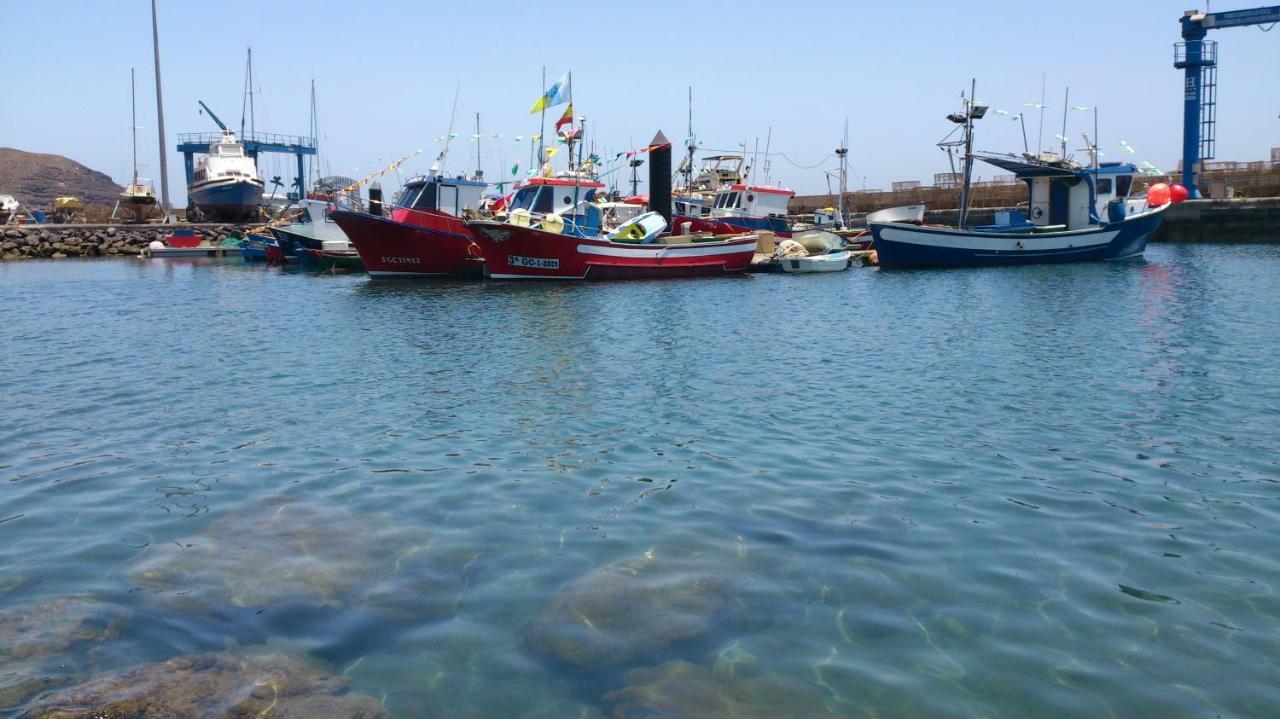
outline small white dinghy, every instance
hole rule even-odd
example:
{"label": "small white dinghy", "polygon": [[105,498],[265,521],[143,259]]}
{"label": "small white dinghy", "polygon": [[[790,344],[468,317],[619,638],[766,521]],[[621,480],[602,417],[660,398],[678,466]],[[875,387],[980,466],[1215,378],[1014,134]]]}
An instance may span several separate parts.
{"label": "small white dinghy", "polygon": [[852,262],[852,253],[847,250],[803,257],[784,257],[779,260],[782,271],[790,273],[831,272],[844,271],[850,267]]}

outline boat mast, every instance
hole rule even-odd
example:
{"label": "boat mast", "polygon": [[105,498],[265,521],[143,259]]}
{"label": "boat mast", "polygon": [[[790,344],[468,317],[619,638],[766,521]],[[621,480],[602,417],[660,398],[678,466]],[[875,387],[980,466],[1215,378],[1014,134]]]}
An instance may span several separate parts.
{"label": "boat mast", "polygon": [[[316,109],[316,104],[315,85],[314,78],[312,78],[310,92],[311,92],[310,123],[309,131],[311,137],[316,141],[316,155],[311,161],[313,170],[315,174],[315,181],[318,181],[320,177],[320,167],[318,151],[318,121]],[[299,187],[300,196],[305,194],[305,188]],[[308,184],[313,182],[309,173],[307,179]]]}
{"label": "boat mast", "polygon": [[131,83],[132,137],[132,157],[133,161],[132,178],[132,184],[135,188],[138,184],[137,155],[136,136],[137,125],[136,122],[136,100],[135,69],[131,67]]}
{"label": "boat mast", "polygon": [[1062,140],[1061,145],[1061,151],[1060,158],[1065,161],[1067,154],[1067,126],[1069,106],[1069,87],[1067,87],[1064,99],[1063,128],[1061,136]]}
{"label": "boat mast", "polygon": [[165,151],[165,137],[161,83],[161,77],[160,56],[158,46],[158,28],[156,4],[156,0],[152,0],[153,45],[156,82],[156,94],[160,168],[161,174],[161,201],[166,220],[168,221],[170,205],[169,198],[169,189],[167,177],[167,163]]}
{"label": "boat mast", "polygon": [[474,178],[478,180],[482,178],[483,174],[481,167],[481,161],[480,114],[478,111],[475,116],[476,122],[476,170]]}
{"label": "boat mast", "polygon": [[971,89],[970,96],[964,101],[965,119],[965,138],[964,175],[962,188],[958,226],[961,230],[966,226],[970,196],[970,190],[973,161],[973,104],[976,91],[976,78],[971,83]]}
{"label": "boat mast", "polygon": [[694,158],[696,147],[692,123],[692,87],[688,87],[688,140],[687,157],[684,170],[685,180],[685,192],[691,192],[692,188],[692,182]]}
{"label": "boat mast", "polygon": [[838,182],[838,210],[839,226],[843,228],[848,226],[846,212],[845,197],[847,190],[847,165],[848,143],[848,120],[846,117],[844,128],[844,133],[841,146],[836,151],[840,164]]}
{"label": "boat mast", "polygon": [[[544,160],[545,138],[545,124],[546,104],[544,100],[540,115],[540,129],[538,137],[538,150],[537,163],[539,171]],[[545,96],[547,90],[546,83],[546,68],[543,64],[542,69],[541,93]]]}
{"label": "boat mast", "polygon": [[247,107],[250,124],[250,131],[253,132],[255,128],[253,101],[252,72],[252,52],[251,47],[247,47],[247,52],[246,71],[244,89],[244,98],[242,101],[242,117],[240,129],[241,140],[243,141],[245,137],[244,127],[245,128],[246,107]]}
{"label": "boat mast", "polygon": [[448,154],[456,117],[456,111],[457,101],[460,90],[460,83],[455,86],[455,93],[448,132],[444,139],[444,147],[437,157],[436,164],[429,170],[439,177],[444,169],[444,165]]}

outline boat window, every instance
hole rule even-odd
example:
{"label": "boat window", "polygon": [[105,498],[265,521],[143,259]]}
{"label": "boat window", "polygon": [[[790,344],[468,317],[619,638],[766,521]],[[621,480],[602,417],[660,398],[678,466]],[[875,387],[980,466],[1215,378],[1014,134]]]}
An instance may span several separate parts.
{"label": "boat window", "polygon": [[554,191],[548,188],[544,187],[538,191],[532,211],[538,213],[549,213],[553,211],[553,197]]}
{"label": "boat window", "polygon": [[422,186],[420,194],[419,193],[412,208],[420,210],[434,210],[438,209],[438,201],[437,197],[438,189],[438,183],[434,182],[427,182]]}
{"label": "boat window", "polygon": [[1100,178],[1096,180],[1096,190],[1097,194],[1110,194],[1112,191],[1112,182],[1111,178]]}
{"label": "boat window", "polygon": [[1116,196],[1122,198],[1126,197],[1130,194],[1133,178],[1131,175],[1119,175],[1116,179]]}
{"label": "boat window", "polygon": [[417,198],[422,189],[420,185],[413,187],[406,187],[403,191],[402,197],[400,199],[400,206],[406,208],[412,209]]}

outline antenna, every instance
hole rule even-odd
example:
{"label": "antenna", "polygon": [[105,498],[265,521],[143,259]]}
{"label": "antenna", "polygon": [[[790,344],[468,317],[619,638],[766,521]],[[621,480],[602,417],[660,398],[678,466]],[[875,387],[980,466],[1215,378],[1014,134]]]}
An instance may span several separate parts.
{"label": "antenna", "polygon": [[476,112],[475,116],[476,120],[476,170],[474,179],[479,180],[483,177],[483,171],[481,167],[481,146],[480,113]]}
{"label": "antenna", "polygon": [[455,95],[451,112],[451,117],[448,131],[444,139],[445,144],[437,158],[436,162],[431,170],[433,174],[440,175],[443,171],[444,165],[448,154],[453,132],[456,115],[457,100],[460,90],[460,82],[455,87]]}
{"label": "antenna", "polygon": [[771,135],[772,129],[770,125],[768,130],[765,153],[764,176],[764,184],[768,186],[770,179],[770,173],[771,163],[769,150],[771,146]]}
{"label": "antenna", "polygon": [[1040,113],[1038,135],[1038,145],[1037,154],[1043,153],[1043,130],[1044,114],[1046,95],[1046,89],[1047,75],[1042,73],[1042,91],[1040,105],[1039,109]]}
{"label": "antenna", "polygon": [[1067,126],[1069,107],[1069,87],[1067,87],[1065,92],[1064,103],[1063,118],[1062,141],[1061,145],[1062,149],[1060,157],[1065,160],[1067,156]]}
{"label": "antenna", "polygon": [[[841,145],[836,151],[840,164],[839,168],[838,183],[839,196],[837,205],[840,227],[847,227],[845,200],[847,189],[847,165],[848,143],[848,117],[844,124],[844,132]],[[830,178],[829,173],[827,177],[829,194],[830,192]]]}

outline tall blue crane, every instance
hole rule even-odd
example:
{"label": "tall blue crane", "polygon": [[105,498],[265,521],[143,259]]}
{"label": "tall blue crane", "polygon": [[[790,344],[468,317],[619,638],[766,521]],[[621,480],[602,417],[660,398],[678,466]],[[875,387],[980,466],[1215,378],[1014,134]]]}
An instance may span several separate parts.
{"label": "tall blue crane", "polygon": [[1234,27],[1275,24],[1280,21],[1280,6],[1211,13],[1187,11],[1181,19],[1183,41],[1175,45],[1175,68],[1185,70],[1184,93],[1184,121],[1182,183],[1193,198],[1200,197],[1197,170],[1201,159],[1211,159],[1215,156],[1216,134],[1216,90],[1217,42],[1205,39],[1209,30]]}

